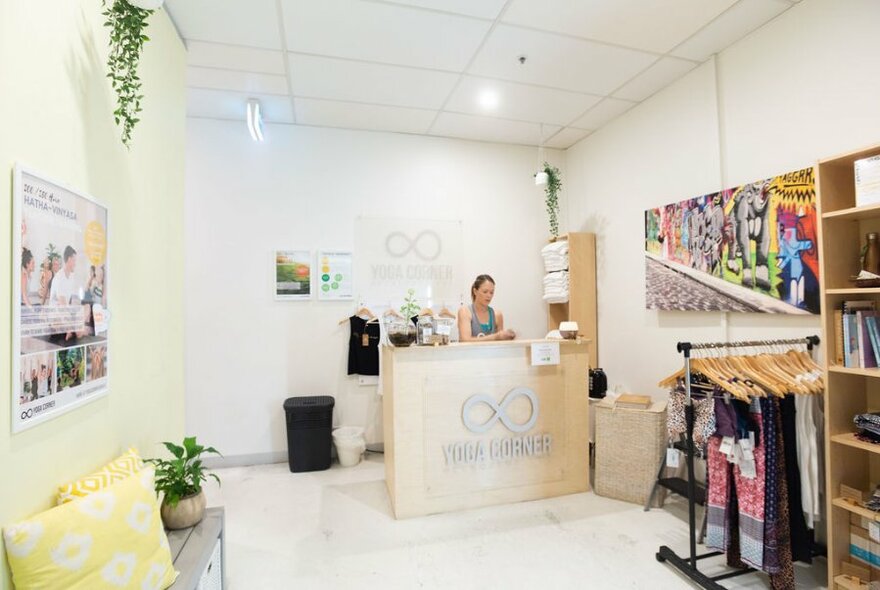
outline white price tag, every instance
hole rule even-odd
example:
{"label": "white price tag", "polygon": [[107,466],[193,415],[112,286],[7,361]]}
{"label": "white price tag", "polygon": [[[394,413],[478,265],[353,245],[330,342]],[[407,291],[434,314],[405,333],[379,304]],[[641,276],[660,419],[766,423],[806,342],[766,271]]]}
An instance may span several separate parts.
{"label": "white price tag", "polygon": [[734,441],[733,437],[723,437],[721,444],[719,448],[719,452],[726,455],[730,455],[732,451],[734,445]]}
{"label": "white price tag", "polygon": [[755,479],[757,476],[756,469],[756,465],[754,461],[744,461],[739,465],[742,476],[749,479]]}
{"label": "white price tag", "polygon": [[751,439],[740,439],[739,444],[742,449],[743,453],[747,452],[745,451],[750,451],[754,448]]}
{"label": "white price tag", "polygon": [[755,444],[755,435],[754,431],[749,431],[749,438],[748,436],[751,446],[751,448],[754,449],[756,445]]}
{"label": "white price tag", "polygon": [[674,448],[667,448],[666,459],[666,466],[673,468],[678,468],[680,464],[680,454],[678,450]]}
{"label": "white price tag", "polygon": [[754,461],[754,454],[752,450],[741,447],[742,449],[742,456],[745,461]]}

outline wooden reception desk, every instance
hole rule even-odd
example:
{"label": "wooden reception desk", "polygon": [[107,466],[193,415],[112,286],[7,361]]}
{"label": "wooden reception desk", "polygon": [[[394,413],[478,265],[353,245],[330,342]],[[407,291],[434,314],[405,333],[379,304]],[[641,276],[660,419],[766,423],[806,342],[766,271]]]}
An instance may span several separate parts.
{"label": "wooden reception desk", "polygon": [[532,365],[532,347],[549,341],[522,341],[462,343],[433,347],[383,348],[384,431],[386,480],[396,519],[549,497],[588,491],[588,341],[559,341],[559,364]]}

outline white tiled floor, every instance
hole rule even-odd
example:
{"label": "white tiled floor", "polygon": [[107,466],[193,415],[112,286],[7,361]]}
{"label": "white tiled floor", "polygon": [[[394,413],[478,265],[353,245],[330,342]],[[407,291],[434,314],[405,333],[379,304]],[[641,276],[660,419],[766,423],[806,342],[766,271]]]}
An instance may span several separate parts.
{"label": "white tiled floor", "polygon": [[[393,519],[385,486],[382,455],[368,455],[368,459],[352,469],[335,465],[329,471],[299,474],[290,473],[286,463],[216,470],[224,485],[208,489],[209,504],[226,506],[227,572],[230,590],[337,588],[344,589],[488,589],[501,588],[676,589],[690,587],[687,580],[653,557],[663,543],[684,555],[687,549],[686,504],[679,499],[667,500],[666,507],[645,513],[639,506],[587,494],[397,521]],[[826,563],[818,559],[813,567],[796,566],[798,588],[825,588]],[[759,573],[724,581],[726,588],[768,588],[768,578]],[[707,573],[718,571],[708,561]]]}

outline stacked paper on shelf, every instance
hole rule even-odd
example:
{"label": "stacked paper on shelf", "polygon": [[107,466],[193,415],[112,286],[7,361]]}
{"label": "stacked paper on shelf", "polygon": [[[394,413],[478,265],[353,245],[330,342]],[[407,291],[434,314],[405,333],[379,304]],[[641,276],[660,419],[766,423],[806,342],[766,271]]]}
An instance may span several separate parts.
{"label": "stacked paper on shelf", "polygon": [[568,271],[557,271],[548,273],[543,279],[544,289],[544,294],[543,299],[549,303],[564,303],[568,301],[569,297],[569,275]]}
{"label": "stacked paper on shelf", "polygon": [[568,240],[561,240],[549,244],[542,248],[542,254],[544,261],[545,271],[549,273],[568,269],[569,262],[568,251]]}

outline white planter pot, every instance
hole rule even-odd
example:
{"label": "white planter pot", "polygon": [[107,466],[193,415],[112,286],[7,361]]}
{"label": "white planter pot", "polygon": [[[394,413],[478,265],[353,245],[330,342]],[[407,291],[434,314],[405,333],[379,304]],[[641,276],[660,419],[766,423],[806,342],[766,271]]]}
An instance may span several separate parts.
{"label": "white planter pot", "polygon": [[206,508],[206,498],[203,490],[198,493],[182,498],[174,509],[163,502],[161,509],[161,514],[162,520],[166,528],[173,530],[187,528],[193,526],[202,520],[204,516]]}

